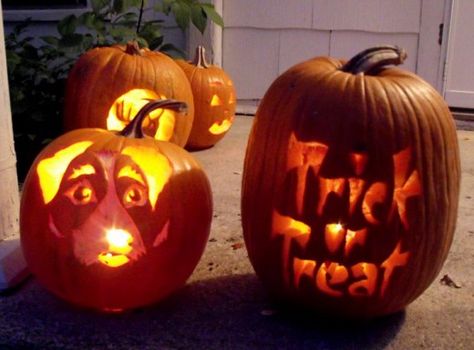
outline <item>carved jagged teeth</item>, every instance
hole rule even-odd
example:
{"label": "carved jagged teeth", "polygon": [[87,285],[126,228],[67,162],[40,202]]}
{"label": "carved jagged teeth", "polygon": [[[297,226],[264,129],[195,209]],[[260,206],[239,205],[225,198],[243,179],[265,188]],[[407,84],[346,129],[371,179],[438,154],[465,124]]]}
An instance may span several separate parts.
{"label": "carved jagged teeth", "polygon": [[365,244],[367,236],[367,230],[366,228],[355,231],[347,229],[345,242],[344,253],[346,257],[350,254],[356,245],[358,245],[362,246]]}
{"label": "carved jagged teeth", "polygon": [[324,234],[326,247],[332,253],[336,253],[344,244],[344,253],[346,257],[350,254],[356,245],[362,245],[365,243],[367,234],[367,229],[354,230],[346,229],[342,224],[338,223],[332,223],[326,225]]}
{"label": "carved jagged teeth", "polygon": [[332,253],[336,253],[339,248],[344,241],[346,233],[346,229],[339,223],[335,223],[331,224],[327,224],[325,228],[325,241],[327,249]]}

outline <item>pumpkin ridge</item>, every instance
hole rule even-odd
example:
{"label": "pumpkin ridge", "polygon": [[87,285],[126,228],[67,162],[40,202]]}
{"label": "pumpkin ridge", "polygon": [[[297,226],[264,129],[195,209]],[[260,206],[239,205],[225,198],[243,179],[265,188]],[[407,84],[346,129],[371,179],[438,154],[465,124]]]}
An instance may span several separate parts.
{"label": "pumpkin ridge", "polygon": [[[65,100],[65,113],[69,110],[74,110],[79,116],[71,120],[70,118],[65,120],[65,125],[66,129],[72,129],[84,126],[83,118],[89,116],[89,109],[90,89],[84,89],[83,86],[95,86],[95,72],[103,67],[102,60],[97,60],[97,56],[101,54],[100,50],[97,48],[83,54],[77,64],[70,71],[69,76],[73,76],[71,80],[68,76]],[[78,99],[69,97],[71,96],[75,96],[79,94]],[[93,65],[89,66],[89,62],[93,62]],[[106,59],[110,59],[111,55]],[[85,108],[82,108],[84,103]]]}
{"label": "pumpkin ridge", "polygon": [[[114,77],[112,83],[109,90],[105,92],[108,94],[111,91],[121,91],[120,95],[125,91],[124,86],[127,86],[127,81],[123,81],[124,77],[131,76],[127,74],[122,74],[129,71],[129,66],[131,62],[136,63],[136,60],[132,59],[133,60],[128,61],[128,55],[117,53],[113,56],[117,58],[116,59],[113,65],[115,71],[109,76]],[[96,82],[100,82],[102,73],[100,69],[99,71],[98,69]],[[104,107],[104,115],[107,116],[110,111]],[[93,114],[89,112],[89,116],[93,117]],[[93,124],[93,119],[88,122]],[[107,129],[107,125],[103,126]],[[105,64],[111,64],[110,62]],[[112,96],[112,100],[114,99]]]}
{"label": "pumpkin ridge", "polygon": [[[102,81],[101,74],[102,76],[102,71],[106,66],[111,65],[115,68],[114,73],[118,72],[118,68],[116,60],[121,61],[121,57],[113,52],[112,50],[108,50],[108,56],[100,60],[101,66],[96,66],[92,75],[91,73],[91,82],[93,82],[92,87],[88,89],[84,89],[87,95],[87,99],[85,101],[81,101],[85,104],[86,108],[84,108],[85,112],[81,113],[88,119],[86,125],[81,125],[82,128],[88,125],[94,121],[90,118],[93,118],[94,113],[91,112],[98,107],[89,101],[96,96],[97,90],[101,90],[101,83],[97,83]],[[84,64],[88,65],[90,62],[85,62]],[[107,127],[104,125],[100,125],[100,127]],[[80,117],[81,121],[84,118]],[[111,74],[110,77],[115,76]]]}
{"label": "pumpkin ridge", "polygon": [[[437,182],[434,177],[433,163],[429,154],[434,154],[432,137],[426,138],[424,134],[429,130],[431,136],[433,130],[424,116],[423,110],[410,87],[395,80],[395,85],[401,89],[403,94],[410,102],[403,105],[410,110],[406,113],[411,117],[408,122],[408,127],[410,130],[410,136],[416,143],[416,154],[424,155],[418,164],[418,169],[419,173],[424,175],[422,181],[425,188],[437,188]],[[428,217],[430,210],[432,214],[441,212],[437,207],[439,198],[430,198],[425,192],[424,199],[425,204],[422,209],[422,215],[423,231],[433,233],[423,242],[423,246],[418,250],[425,254],[422,256],[418,255],[418,265],[414,270],[414,275],[411,280],[419,281],[423,280],[423,283],[419,282],[416,287],[408,292],[406,299],[410,301],[415,299],[431,282],[435,276],[434,270],[438,271],[441,261],[438,259],[437,267],[433,269],[433,263],[430,257],[433,247],[430,246],[433,237],[439,239],[440,234],[433,234],[438,231],[446,232],[438,229],[439,225],[434,226]],[[421,262],[431,260],[430,265],[428,268],[432,273],[433,277],[427,277]],[[436,191],[428,193],[433,196],[437,195]],[[416,138],[412,137],[412,133],[419,136]],[[437,154],[437,157],[443,157],[443,154]],[[432,209],[430,203],[434,203],[434,207]],[[421,146],[421,139],[423,139],[423,146]],[[439,214],[434,214],[438,216],[439,221]]]}

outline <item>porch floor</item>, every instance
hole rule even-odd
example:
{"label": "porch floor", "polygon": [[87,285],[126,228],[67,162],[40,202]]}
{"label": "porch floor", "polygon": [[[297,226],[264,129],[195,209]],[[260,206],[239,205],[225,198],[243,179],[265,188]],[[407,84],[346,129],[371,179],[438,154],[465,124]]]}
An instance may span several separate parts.
{"label": "porch floor", "polygon": [[[228,135],[213,148],[193,153],[203,165],[211,182],[214,195],[214,215],[210,237],[204,256],[186,285],[171,297],[158,305],[121,314],[103,314],[75,308],[48,293],[34,278],[30,278],[17,288],[0,296],[0,349],[255,349],[426,349],[472,349],[474,338],[474,130],[470,122],[460,123],[458,132],[462,163],[462,183],[457,230],[449,256],[439,276],[427,290],[403,312],[366,323],[352,323],[329,321],[316,314],[303,316],[281,312],[271,303],[249,263],[242,236],[240,217],[240,194],[243,158],[252,117],[238,116]],[[443,284],[440,280],[446,274],[458,286]]]}

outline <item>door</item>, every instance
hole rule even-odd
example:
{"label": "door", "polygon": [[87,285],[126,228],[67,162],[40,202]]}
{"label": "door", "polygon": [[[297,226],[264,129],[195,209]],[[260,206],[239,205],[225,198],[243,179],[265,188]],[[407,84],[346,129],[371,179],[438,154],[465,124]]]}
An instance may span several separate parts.
{"label": "door", "polygon": [[450,107],[470,109],[474,109],[474,35],[474,23],[473,19],[474,11],[474,0],[452,0],[450,27],[449,28],[445,79],[444,96]]}

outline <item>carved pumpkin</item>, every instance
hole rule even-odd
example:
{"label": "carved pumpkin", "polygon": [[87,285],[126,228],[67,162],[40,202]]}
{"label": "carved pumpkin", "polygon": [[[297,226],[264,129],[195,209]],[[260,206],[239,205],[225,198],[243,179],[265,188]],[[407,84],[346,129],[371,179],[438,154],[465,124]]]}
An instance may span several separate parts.
{"label": "carved pumpkin", "polygon": [[194,97],[195,116],[191,132],[186,147],[193,149],[201,149],[211,147],[221,140],[230,128],[234,120],[236,105],[236,95],[232,80],[220,67],[208,64],[205,58],[205,50],[202,46],[198,46],[196,50],[196,56],[192,62],[187,62],[183,60],[177,60],[178,65],[183,69],[190,82]]}
{"label": "carved pumpkin", "polygon": [[212,210],[211,190],[206,175],[191,155],[177,145],[144,136],[140,126],[147,114],[157,108],[171,109],[177,113],[185,104],[168,100],[151,102],[141,109],[136,118],[119,134],[100,129],[80,129],[72,131],[56,139],[41,152],[33,164],[26,179],[22,196],[20,217],[22,249],[31,271],[45,287],[57,295],[77,305],[109,311],[115,311],[142,306],[159,301],[183,285],[195,267],[204,249],[209,234]]}
{"label": "carved pumpkin", "polygon": [[126,46],[118,45],[110,47],[101,47],[90,50],[80,57],[69,73],[66,87],[64,117],[64,126],[66,130],[90,127],[97,127],[109,130],[120,131],[127,125],[139,109],[145,105],[149,100],[160,99],[173,99],[184,101],[188,106],[188,112],[186,116],[169,110],[156,110],[145,119],[143,126],[145,133],[160,140],[173,142],[183,147],[186,143],[191,129],[194,115],[193,98],[190,85],[185,75],[176,63],[169,57],[161,53],[144,48],[140,49],[136,42],[130,42]]}
{"label": "carved pumpkin", "polygon": [[379,47],[366,50],[346,63],[332,58],[320,57],[298,64],[280,76],[267,91],[258,109],[248,143],[243,174],[242,205],[243,232],[250,259],[257,273],[270,292],[278,299],[299,303],[330,315],[354,318],[367,318],[395,312],[402,309],[426,289],[438,273],[448,253],[455,227],[459,190],[460,168],[456,132],[450,111],[441,97],[433,88],[416,75],[387,65],[402,63],[405,52],[394,47]]}

